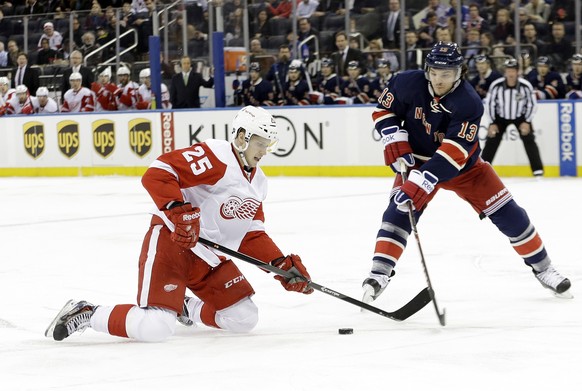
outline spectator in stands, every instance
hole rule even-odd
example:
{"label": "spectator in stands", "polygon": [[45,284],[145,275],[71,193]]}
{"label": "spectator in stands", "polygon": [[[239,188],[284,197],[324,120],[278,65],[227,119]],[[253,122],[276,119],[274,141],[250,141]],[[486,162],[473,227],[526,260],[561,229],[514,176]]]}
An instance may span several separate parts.
{"label": "spectator in stands", "polygon": [[529,17],[533,22],[540,23],[547,23],[549,20],[551,9],[550,5],[543,0],[530,0],[524,7]]}
{"label": "spectator in stands", "polygon": [[282,100],[276,103],[280,105],[304,106],[310,104],[308,95],[309,91],[309,85],[303,77],[304,72],[301,60],[293,60],[289,66],[288,79],[284,88],[285,94]]}
{"label": "spectator in stands", "polygon": [[465,24],[465,28],[467,32],[471,29],[478,29],[480,33],[486,32],[489,28],[489,24],[486,19],[481,16],[479,12],[479,6],[475,3],[471,3],[469,6],[469,14]]}
{"label": "spectator in stands", "polygon": [[0,0],[0,11],[2,11],[3,15],[11,15],[15,12],[14,11],[13,1],[9,0]]}
{"label": "spectator in stands", "polygon": [[131,3],[131,7],[133,14],[147,13],[148,9],[146,4],[146,0],[132,0]]}
{"label": "spectator in stands", "polygon": [[9,55],[7,51],[5,51],[5,47],[3,42],[1,40],[0,42],[0,68],[5,68],[9,66]]}
{"label": "spectator in stands", "polygon": [[[85,59],[87,56],[99,48],[96,42],[96,35],[92,31],[88,31],[82,36],[83,45],[78,49],[82,54]],[[87,61],[87,65],[90,67],[93,67],[100,63],[101,61],[102,52],[98,52],[91,55]]]}
{"label": "spectator in stands", "polygon": [[57,57],[57,51],[51,48],[50,49],[49,41],[46,37],[41,40],[41,46],[38,51],[36,63],[38,65],[43,65],[52,64]]}
{"label": "spectator in stands", "polygon": [[128,28],[131,24],[132,19],[133,21],[134,15],[135,15],[131,6],[131,3],[126,1],[123,4],[120,17],[120,26],[121,24],[124,28]]}
{"label": "spectator in stands", "polygon": [[170,95],[167,86],[163,83],[161,83],[161,101],[162,107],[156,107],[156,100],[151,87],[151,72],[150,68],[141,69],[139,76],[141,84],[137,91],[136,97],[137,97],[136,109],[141,110],[146,110],[158,108],[168,109],[172,108],[170,101]]}
{"label": "spectator in stands", "polygon": [[358,61],[360,65],[359,68],[364,68],[365,62],[364,57],[361,51],[357,49],[352,49],[348,47],[348,38],[346,32],[340,30],[335,37],[335,41],[338,51],[332,54],[332,60],[336,65],[337,69],[336,73],[345,80],[348,80],[348,64],[352,61]]}
{"label": "spectator in stands", "polygon": [[316,47],[315,44],[316,40],[319,40],[319,32],[312,27],[311,23],[308,18],[302,18],[298,20],[298,33],[297,42],[299,43],[303,41],[313,35],[316,39],[312,39],[302,46],[300,49],[299,55],[306,64],[311,63],[315,58]]}
{"label": "spectator in stands", "polygon": [[[521,36],[523,36],[524,30],[525,25],[532,22],[532,20],[527,13],[527,12],[524,7],[520,7],[518,11],[518,19],[520,31]],[[512,16],[513,18],[513,14],[511,14]]]}
{"label": "spectator in stands", "polygon": [[564,22],[568,21],[571,22],[575,21],[575,0],[553,0],[550,13],[549,21],[560,22]]}
{"label": "spectator in stands", "polygon": [[199,93],[200,87],[211,88],[214,86],[214,78],[211,76],[208,80],[204,80],[201,74],[194,71],[191,66],[191,59],[187,56],[183,56],[181,59],[181,72],[175,75],[172,79],[170,90],[170,102],[174,109],[189,108],[198,108],[201,106]]}
{"label": "spectator in stands", "polygon": [[316,0],[302,0],[297,4],[296,9],[296,14],[298,19],[301,18],[310,18],[314,13],[319,5],[319,2]]}
{"label": "spectator in stands", "polygon": [[269,23],[268,14],[266,9],[261,9],[257,14],[255,21],[251,24],[251,33],[254,38],[267,38],[272,35],[271,28],[271,24]]}
{"label": "spectator in stands", "polygon": [[269,1],[264,3],[269,13],[271,14],[272,18],[289,18],[291,14],[292,10],[292,4],[290,0],[281,0],[275,8]]}
{"label": "spectator in stands", "polygon": [[458,20],[460,20],[460,24],[461,28],[466,29],[469,18],[469,7],[463,4],[463,1],[461,1],[461,16],[458,18],[456,14],[457,10],[457,0],[449,0],[450,7],[448,7],[446,16],[449,18],[453,16]]}
{"label": "spectator in stands", "polygon": [[36,96],[32,96],[30,97],[33,110],[34,113],[39,114],[48,114],[55,113],[59,112],[59,108],[57,102],[53,98],[49,97],[49,91],[47,87],[39,87],[36,92]]}
{"label": "spectator in stands", "polygon": [[582,99],[582,54],[574,54],[570,60],[571,69],[566,78],[566,92],[567,90],[566,99]]}
{"label": "spectator in stands", "polygon": [[522,39],[522,48],[527,51],[530,57],[535,61],[539,53],[543,53],[546,44],[542,40],[538,38],[536,25],[531,22],[524,24]]}
{"label": "spectator in stands", "polygon": [[396,55],[392,52],[384,51],[382,39],[380,38],[376,38],[369,41],[368,47],[364,48],[363,53],[365,57],[366,61],[366,68],[362,71],[365,72],[375,73],[376,67],[380,60],[385,61],[389,63],[392,70],[397,71],[399,70],[399,61]]}
{"label": "spectator in stands", "polygon": [[441,41],[447,43],[452,43],[453,41],[453,37],[450,30],[449,30],[447,26],[439,26],[436,31],[436,42]]}
{"label": "spectator in stands", "polygon": [[136,96],[139,85],[135,82],[131,80],[130,75],[130,71],[128,67],[123,66],[117,69],[118,87],[116,99],[117,107],[119,111],[131,110],[135,109],[135,106],[137,102],[137,96]]}
{"label": "spectator in stands", "polygon": [[97,2],[94,2],[91,8],[90,14],[86,16],[84,24],[84,30],[88,32],[91,31],[96,31],[97,27],[101,26],[105,27],[107,24],[107,20],[105,16],[102,11],[101,5]]}
{"label": "spectator in stands", "polygon": [[39,50],[42,46],[42,39],[48,39],[50,48],[56,51],[61,47],[62,42],[63,38],[61,34],[57,31],[55,31],[54,26],[52,22],[45,22],[43,26],[43,33],[40,38],[38,44]]}
{"label": "spectator in stands", "polygon": [[9,40],[7,44],[8,54],[8,66],[15,66],[19,63],[17,61],[20,51],[19,46],[15,40]]}
{"label": "spectator in stands", "polygon": [[468,30],[467,37],[462,46],[465,47],[463,54],[466,60],[467,66],[468,66],[467,79],[471,78],[475,76],[477,72],[475,60],[480,53],[481,46],[480,35],[478,28],[473,28]]}
{"label": "spectator in stands", "polygon": [[[251,63],[249,69],[249,78],[242,83],[241,89],[234,93],[241,96],[244,107],[245,106],[249,105],[256,106],[274,106],[275,96],[272,84],[268,81],[261,78],[261,68],[259,63]],[[284,91],[285,84],[280,88]],[[285,94],[284,92],[280,95],[282,98]]]}
{"label": "spectator in stands", "polygon": [[418,34],[414,30],[410,30],[405,33],[406,55],[406,60],[404,70],[415,69],[421,69],[424,60],[424,56],[420,46],[418,44]]}
{"label": "spectator in stands", "polygon": [[480,40],[482,48],[479,54],[491,55],[493,51],[494,38],[492,33],[490,32],[482,32],[480,36]]}
{"label": "spectator in stands", "polygon": [[475,60],[476,66],[478,73],[475,77],[469,80],[469,82],[475,89],[477,93],[478,93],[482,100],[486,97],[487,93],[492,82],[497,79],[503,77],[503,75],[497,71],[492,68],[491,60],[488,56],[484,55],[478,55]]}
{"label": "spectator in stands", "polygon": [[14,93],[4,106],[4,110],[6,115],[18,114],[29,115],[33,113],[33,109],[31,100],[29,95],[28,88],[24,85],[18,85],[15,89]]}
{"label": "spectator in stands", "polygon": [[418,31],[419,42],[418,43],[420,47],[427,48],[432,47],[436,41],[436,31],[439,26],[437,14],[431,11],[426,15],[426,21],[422,27]]}
{"label": "spectator in stands", "polygon": [[13,29],[12,19],[7,19],[4,17],[4,13],[0,8],[0,36],[6,37],[6,38],[12,35],[14,30]]}
{"label": "spectator in stands", "polygon": [[513,38],[515,30],[514,24],[510,17],[509,10],[505,8],[500,8],[497,12],[495,25],[492,31],[493,36],[496,42],[503,44],[508,43],[508,38]]}
{"label": "spectator in stands", "polygon": [[383,31],[382,35],[383,43],[386,48],[400,48],[401,19],[400,0],[389,0],[388,5],[388,11],[384,20],[382,24]]}
{"label": "spectator in stands", "polygon": [[224,28],[225,36],[225,40],[228,46],[229,41],[233,39],[237,39],[242,38],[244,29],[243,22],[243,8],[236,8],[236,10],[232,13],[230,17],[225,24]]}
{"label": "spectator in stands", "polygon": [[73,10],[80,11],[89,11],[91,8],[92,4],[92,0],[71,0],[71,7]]}
{"label": "spectator in stands", "polygon": [[78,72],[73,72],[69,77],[69,81],[71,88],[65,92],[63,99],[63,105],[60,112],[93,112],[95,107],[94,96],[90,89],[82,86],[82,75]]}
{"label": "spectator in stands", "polygon": [[75,49],[70,55],[70,59],[69,57],[71,67],[65,70],[63,74],[63,78],[61,86],[61,94],[63,94],[71,88],[69,82],[69,78],[72,73],[80,73],[82,77],[82,83],[83,87],[90,88],[91,84],[94,80],[93,73],[91,69],[83,65],[83,56],[81,52]]}
{"label": "spectator in stands", "polygon": [[45,12],[43,5],[36,0],[26,0],[26,5],[24,10],[22,14],[24,16],[28,15],[29,16],[33,15],[36,16]]}
{"label": "spectator in stands", "polygon": [[20,52],[17,59],[17,68],[13,70],[13,86],[16,87],[20,85],[25,85],[29,91],[36,91],[39,85],[39,73],[38,69],[31,67],[28,63],[28,56],[25,52]]}
{"label": "spectator in stands", "polygon": [[[82,39],[83,33],[84,35],[84,30],[78,18],[74,16],[73,21],[73,38],[74,44],[77,48],[82,46],[83,44]],[[69,34],[67,33],[65,38],[67,38]]]}
{"label": "spectator in stands", "polygon": [[446,25],[447,21],[447,12],[448,10],[446,6],[440,3],[440,0],[428,0],[428,4],[426,8],[424,8],[420,13],[426,16],[422,19],[422,23],[429,24],[429,14],[434,13],[437,18],[436,23],[441,26]]}
{"label": "spectator in stands", "polygon": [[44,2],[45,12],[51,14],[61,12],[70,7],[65,5],[65,1],[63,0],[47,0]]}
{"label": "spectator in stands", "polygon": [[238,9],[243,10],[241,0],[231,0],[223,3],[223,13],[224,19],[226,22],[231,19],[233,15],[236,11]]}
{"label": "spectator in stands", "polygon": [[256,57],[257,56],[261,56],[266,54],[266,52],[262,47],[261,41],[258,39],[252,39],[250,43],[250,62],[257,62]]}
{"label": "spectator in stands", "polygon": [[138,30],[138,45],[136,50],[138,55],[141,56],[141,60],[146,60],[149,52],[149,44],[148,40],[150,35],[153,35],[153,19],[156,15],[154,0],[145,0],[145,4],[147,8],[147,12],[136,13],[131,25]]}
{"label": "spectator in stands", "polygon": [[542,54],[550,58],[550,59],[554,65],[555,70],[559,72],[567,72],[567,62],[574,53],[574,48],[570,39],[566,37],[564,23],[560,22],[554,22],[552,25],[551,37],[542,50]]}
{"label": "spectator in stands", "polygon": [[494,25],[496,20],[496,16],[499,9],[503,8],[503,5],[500,4],[498,0],[485,0],[483,7],[481,7],[480,13],[487,21],[489,26]]}
{"label": "spectator in stands", "polygon": [[565,86],[559,73],[551,70],[551,60],[545,56],[540,56],[536,62],[536,68],[526,75],[526,78],[533,86],[538,100],[561,99],[565,98]]}
{"label": "spectator in stands", "polygon": [[278,57],[278,61],[272,65],[265,77],[266,81],[273,85],[277,99],[281,99],[284,94],[284,88],[291,59],[291,53],[289,47],[286,45],[281,45],[279,48]]}

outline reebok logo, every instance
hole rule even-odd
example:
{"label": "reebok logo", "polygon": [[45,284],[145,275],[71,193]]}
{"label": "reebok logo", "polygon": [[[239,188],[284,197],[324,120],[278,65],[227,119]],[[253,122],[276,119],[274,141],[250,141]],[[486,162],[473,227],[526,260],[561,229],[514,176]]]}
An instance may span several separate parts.
{"label": "reebok logo", "polygon": [[185,215],[182,216],[184,222],[185,221],[190,221],[194,220],[199,219],[200,215],[199,211],[194,213]]}

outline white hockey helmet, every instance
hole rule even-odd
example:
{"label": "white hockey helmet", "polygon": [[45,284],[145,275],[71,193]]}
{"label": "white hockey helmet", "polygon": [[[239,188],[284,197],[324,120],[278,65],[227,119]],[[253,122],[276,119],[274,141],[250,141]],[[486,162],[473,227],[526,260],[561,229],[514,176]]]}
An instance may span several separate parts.
{"label": "white hockey helmet", "polygon": [[6,77],[0,77],[0,85],[10,85],[10,80]]}
{"label": "white hockey helmet", "polygon": [[[267,152],[271,152],[278,141],[277,132],[277,127],[275,119],[269,112],[261,107],[247,106],[240,110],[232,121],[231,136],[234,145],[236,149],[242,152],[248,148],[248,144],[252,136],[255,135],[268,139],[270,142]],[[239,147],[234,144],[234,141],[240,129],[245,129],[245,144],[243,147]]]}
{"label": "white hockey helmet", "polygon": [[121,67],[117,69],[117,74],[118,76],[123,75],[130,75],[130,71],[129,68],[125,67],[126,66],[121,66]]}
{"label": "white hockey helmet", "polygon": [[140,79],[150,77],[151,75],[151,73],[150,68],[145,68],[140,71],[139,76]]}
{"label": "white hockey helmet", "polygon": [[82,81],[82,77],[81,73],[77,72],[73,72],[69,77],[69,81],[78,80]]}
{"label": "white hockey helmet", "polygon": [[110,79],[111,75],[111,67],[107,67],[98,75],[100,76],[109,77]]}
{"label": "white hockey helmet", "polygon": [[16,86],[15,93],[18,94],[27,93],[28,91],[28,89],[26,85],[21,85],[23,84]]}
{"label": "white hockey helmet", "polygon": [[49,93],[49,91],[47,87],[39,87],[36,92],[36,95],[37,97],[42,96],[48,97]]}

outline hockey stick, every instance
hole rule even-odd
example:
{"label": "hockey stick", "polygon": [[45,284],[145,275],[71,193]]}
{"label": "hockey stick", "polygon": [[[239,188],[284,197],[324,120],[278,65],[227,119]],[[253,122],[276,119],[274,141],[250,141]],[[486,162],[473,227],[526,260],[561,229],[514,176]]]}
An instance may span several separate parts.
{"label": "hockey stick", "polygon": [[[445,310],[444,307],[442,313],[439,309],[436,299],[434,290],[432,286],[425,259],[420,240],[418,232],[417,227],[416,219],[413,212],[413,205],[411,200],[408,201],[409,205],[408,212],[410,223],[415,236],[418,247],[423,268],[428,287],[427,286],[428,292],[432,301],[441,326],[445,326],[446,322],[445,315]],[[400,172],[402,176],[404,183],[407,179],[407,175],[405,162],[401,161],[401,168]]]}
{"label": "hockey stick", "polygon": [[[402,307],[392,312],[385,311],[326,287],[311,281],[307,284],[313,289],[362,308],[387,318],[397,321],[402,321],[406,319],[417,312],[429,303],[431,299],[429,288],[425,288],[420,292],[411,300]],[[234,250],[222,246],[204,238],[200,237],[199,242],[238,259],[254,265],[260,268],[284,277],[290,279],[297,276],[287,271],[279,268]]]}

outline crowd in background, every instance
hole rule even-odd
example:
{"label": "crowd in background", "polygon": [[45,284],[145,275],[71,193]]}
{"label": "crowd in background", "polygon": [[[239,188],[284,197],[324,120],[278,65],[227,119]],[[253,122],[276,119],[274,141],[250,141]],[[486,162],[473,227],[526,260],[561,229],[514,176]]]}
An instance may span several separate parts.
{"label": "crowd in background", "polygon": [[[250,64],[245,80],[233,82],[234,105],[364,104],[375,101],[394,74],[409,69],[421,69],[427,48],[439,41],[456,41],[459,35],[468,70],[466,77],[483,97],[508,56],[518,57],[521,72],[534,86],[539,99],[580,98],[580,66],[582,58],[575,53],[575,2],[570,0],[523,0],[519,2],[504,0],[461,1],[461,15],[457,15],[457,0],[427,0],[407,1],[406,15],[400,15],[400,0],[349,0],[349,29],[345,30],[346,2],[333,0],[295,0],[270,0],[263,2],[248,0]],[[83,111],[152,108],[150,90],[141,71],[146,69],[149,52],[147,37],[152,36],[156,11],[172,3],[149,0],[70,0],[20,0],[0,2],[0,77],[0,114],[16,113],[19,109],[6,106],[13,96],[23,96],[25,86],[27,99],[44,96],[46,90],[39,90],[39,73],[58,75],[65,68],[58,91],[49,91],[62,111],[71,73],[80,73],[83,87],[88,90],[93,102]],[[163,50],[170,55],[162,63],[167,95],[184,94],[189,78],[181,67],[184,51],[191,59],[208,59],[209,13],[207,0],[186,1],[186,26],[180,6],[174,9],[168,31],[170,44]],[[242,0],[225,0],[221,2],[226,46],[244,46],[244,10]],[[94,51],[116,39],[116,28],[123,32],[135,30],[137,38],[136,47],[123,55],[124,66],[117,69],[99,64],[115,55],[116,45],[109,45],[106,50]],[[125,69],[130,69],[129,79],[142,79],[133,85],[131,105],[121,103]],[[518,5],[521,52],[516,56],[514,14]],[[194,71],[196,82],[194,88],[212,86],[212,81],[203,79]],[[124,36],[119,43],[120,48],[131,47],[130,36]],[[184,107],[200,107],[194,95]],[[21,16],[28,19],[28,32],[23,34]],[[405,23],[404,47],[401,47],[401,22]],[[74,62],[80,55],[83,60],[83,73]],[[107,104],[98,103],[109,92],[113,96]],[[24,36],[28,37],[28,52],[22,50]],[[138,106],[139,90],[144,85],[141,101],[148,101]],[[162,105],[169,108],[173,104],[168,97]],[[100,80],[108,74],[109,82]],[[142,67],[132,66],[142,61]],[[188,42],[181,42],[185,34]],[[298,20],[294,30],[293,20]]]}

